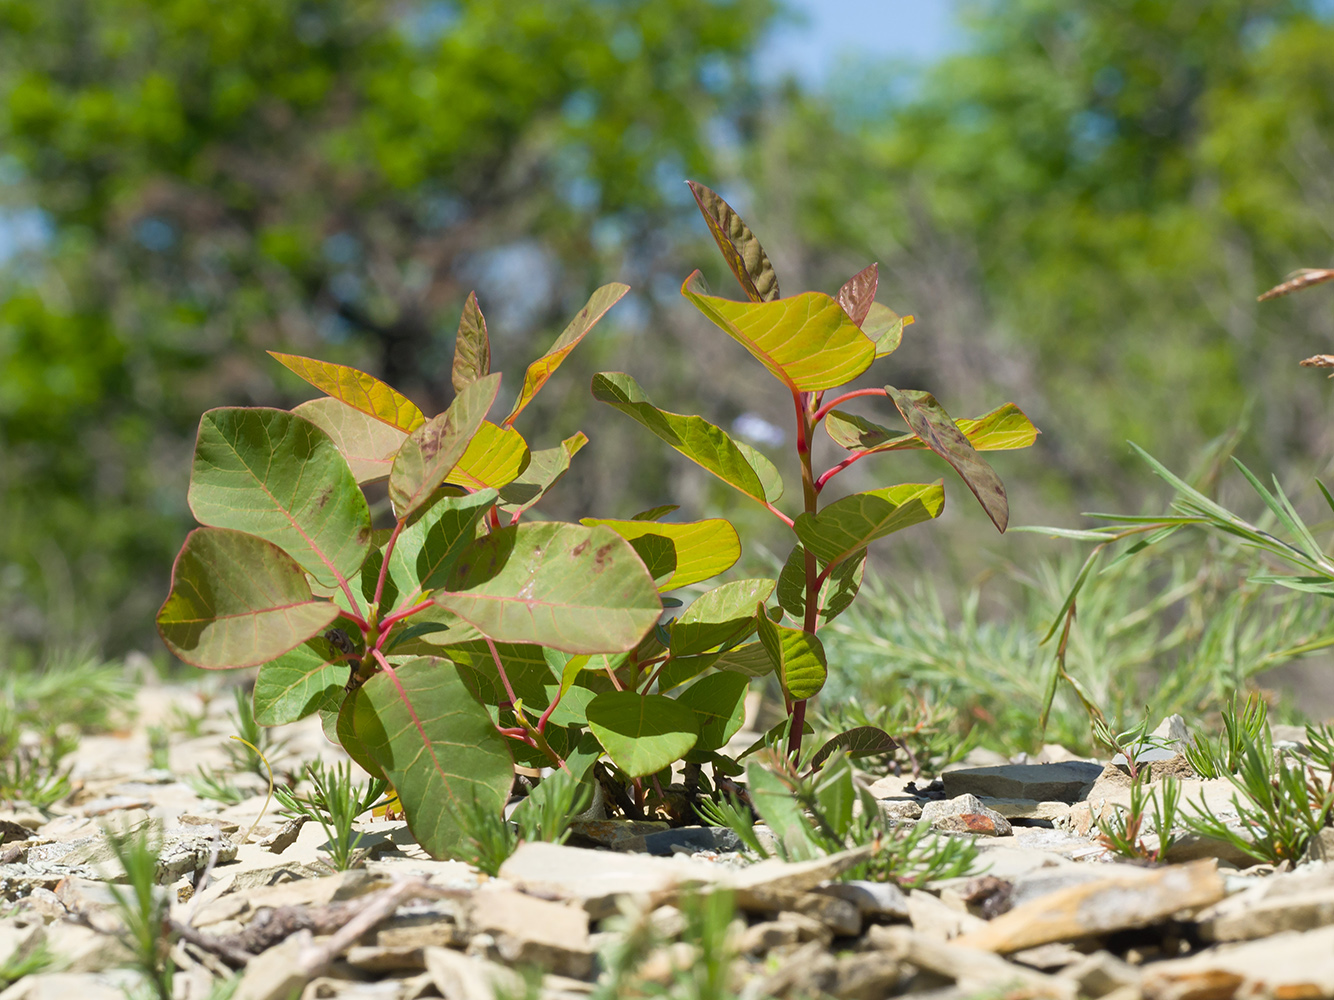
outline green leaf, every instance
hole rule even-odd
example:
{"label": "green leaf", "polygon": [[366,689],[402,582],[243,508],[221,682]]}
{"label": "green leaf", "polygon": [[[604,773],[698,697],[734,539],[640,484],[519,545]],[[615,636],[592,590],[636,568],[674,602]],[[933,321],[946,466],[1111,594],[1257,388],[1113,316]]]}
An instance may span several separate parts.
{"label": "green leaf", "polygon": [[713,665],[718,669],[732,671],[751,677],[764,676],[773,671],[774,663],[764,645],[759,641],[739,646],[718,655]]}
{"label": "green leaf", "polygon": [[756,761],[752,761],[747,768],[747,786],[755,809],[783,846],[788,860],[795,861],[811,860],[823,853],[813,842],[802,807],[790,787]]}
{"label": "green leaf", "polygon": [[286,551],[320,585],[333,588],[357,573],[371,542],[371,520],[366,500],[348,465],[331,438],[309,420],[286,411],[266,408],[221,408],[208,411],[201,417],[188,496],[189,507],[201,525],[233,529],[261,537]]}
{"label": "green leaf", "polygon": [[353,728],[356,736],[380,766],[402,802],[411,834],[429,855],[439,860],[456,854],[462,837],[456,818],[474,799],[499,814],[508,796],[513,779],[513,765],[506,738],[498,733],[487,710],[470,695],[453,663],[439,658],[419,658],[375,675],[362,686],[354,703]]}
{"label": "green leaf", "polygon": [[886,385],[886,391],[913,431],[928,447],[946,460],[958,473],[976,497],[998,530],[1004,532],[1008,519],[1008,504],[1004,488],[998,475],[978,453],[952,419],[929,392],[914,390],[901,391]]}
{"label": "green leaf", "polygon": [[815,806],[824,821],[838,838],[846,838],[853,819],[853,806],[856,795],[852,769],[847,758],[840,758],[837,762],[817,777],[814,790]]}
{"label": "green leaf", "polygon": [[260,666],[253,692],[254,719],[262,726],[272,726],[295,722],[312,714],[321,707],[339,704],[349,673],[347,662],[329,662],[338,655],[321,636],[315,638]]}
{"label": "green leaf", "polygon": [[844,284],[837,295],[837,301],[854,324],[862,328],[873,304],[878,285],[878,265],[873,263],[855,275]]}
{"label": "green leaf", "polygon": [[309,358],[269,351],[270,355],[311,385],[357,410],[407,433],[411,433],[426,421],[418,406],[380,380],[350,367]]}
{"label": "green leaf", "polygon": [[[956,425],[977,451],[1011,450],[1028,447],[1034,443],[1039,432],[1019,407],[1008,403],[977,418],[967,418],[956,421]],[[910,450],[924,450],[928,447],[916,434],[895,432],[858,415],[835,410],[827,415],[824,424],[826,432],[835,443],[848,450],[872,452]]]}
{"label": "green leaf", "polygon": [[[658,693],[665,693],[698,676],[714,664],[719,657],[719,653],[706,653],[697,655],[681,656],[672,656],[667,660],[658,676]],[[767,654],[764,654],[767,666]]]}
{"label": "green leaf", "polygon": [[833,737],[823,744],[809,762],[810,767],[817,768],[832,754],[837,750],[842,750],[851,758],[870,756],[894,752],[898,746],[897,741],[887,733],[877,727],[871,726],[861,726],[848,730]]}
{"label": "green leaf", "polygon": [[513,517],[517,517],[535,505],[554,484],[568,471],[572,459],[588,442],[588,437],[581,432],[577,432],[556,447],[532,452],[526,469],[515,479],[501,488],[502,509]]}
{"label": "green leaf", "polygon": [[[678,509],[681,505],[673,504],[666,504],[653,507],[638,513],[632,516],[631,520],[657,522],[664,516]],[[1331,507],[1334,507],[1334,500],[1330,500]]]}
{"label": "green leaf", "polygon": [[617,652],[632,649],[655,625],[663,607],[653,582],[630,544],[610,529],[541,521],[497,530],[477,540],[458,560],[445,590],[435,592],[433,599],[495,640],[536,643],[573,653]]}
{"label": "green leaf", "polygon": [[482,423],[499,390],[501,375],[496,373],[473,382],[460,392],[447,410],[424,424],[405,441],[394,462],[389,481],[389,492],[397,517],[404,519],[429,499],[461,459]]}
{"label": "green leaf", "polygon": [[[650,572],[659,583],[659,590],[665,592],[709,579],[732,567],[740,557],[741,547],[736,530],[727,520],[717,518],[685,523],[662,523],[641,519],[623,520],[584,518],[579,522],[585,526],[601,525],[606,526],[634,545]],[[638,544],[639,539],[656,538],[664,540],[666,544],[655,549]]]}
{"label": "green leaf", "polygon": [[771,496],[774,480],[781,486],[777,471],[767,459],[762,460],[769,467],[762,474],[751,459],[760,454],[750,449],[750,456],[722,429],[698,416],[677,414],[658,409],[631,376],[616,372],[603,372],[593,376],[592,391],[595,398],[612,406],[635,419],[683,455],[746,495],[763,503],[777,499],[777,495]]}
{"label": "green leaf", "polygon": [[[821,585],[817,604],[818,608],[817,629],[849,608],[858,593],[864,574],[867,550],[863,549],[839,561]],[[805,547],[799,544],[791,552],[778,578],[777,591],[779,605],[798,622],[804,621],[806,608]]]}
{"label": "green leaf", "polygon": [[819,292],[809,292],[790,298],[761,302],[740,303],[708,295],[697,270],[683,283],[682,292],[703,314],[742,345],[791,391],[817,391],[843,385],[865,371],[875,358],[875,345],[848,316],[836,300]]}
{"label": "green leaf", "polygon": [[900,345],[904,328],[914,322],[914,316],[901,317],[887,307],[879,303],[872,303],[865,318],[859,325],[865,335],[875,343],[875,357],[880,358],[894,352]]}
{"label": "green leaf", "polygon": [[769,620],[761,603],[757,610],[758,631],[760,642],[768,654],[784,693],[793,701],[805,700],[815,695],[824,685],[827,675],[827,659],[823,645],[817,635],[775,624]]}
{"label": "green leaf", "polygon": [[377,481],[388,477],[395,456],[408,434],[402,430],[368,415],[335,398],[326,396],[300,404],[290,412],[309,420],[328,434],[347,462],[359,484]]}
{"label": "green leaf", "polygon": [[716,192],[694,181],[687,181],[690,189],[712,235],[728,265],[750,300],[754,302],[770,301],[779,298],[780,294],[775,272],[765,252],[757,239],[739,215]]}
{"label": "green leaf", "polygon": [[401,532],[391,555],[384,601],[385,606],[395,608],[414,605],[429,591],[445,585],[459,557],[476,540],[476,526],[497,499],[497,490],[485,489],[462,497],[444,497],[438,500],[419,518]]}
{"label": "green leaf", "polygon": [[531,456],[527,443],[519,432],[510,427],[502,428],[486,420],[482,423],[453,470],[446,476],[445,481],[473,491],[486,488],[500,488],[515,480],[529,465]]}
{"label": "green leaf", "polygon": [[671,625],[672,653],[681,656],[699,653],[749,635],[754,628],[755,604],[765,602],[773,592],[776,581],[769,579],[747,579],[723,584],[708,591],[695,600]]}
{"label": "green leaf", "polygon": [[313,596],[302,568],[276,545],[252,535],[228,529],[200,528],[189,533],[173,567],[170,593],[157,616],[157,626],[164,643],[180,660],[205,669],[225,669],[255,666],[273,660],[316,635],[340,615],[337,605]]}
{"label": "green leaf", "polygon": [[[362,697],[361,688],[356,688],[345,696],[335,715],[333,737],[351,758],[356,763],[370,776],[387,781],[383,769],[354,731],[356,701]],[[326,724],[326,735],[329,730]]]}
{"label": "green leaf", "polygon": [[456,337],[455,350],[451,375],[453,387],[457,393],[490,373],[490,352],[489,339],[485,320],[479,305],[475,291],[470,291],[463,308]]}
{"label": "green leaf", "polygon": [[903,484],[844,497],[826,506],[816,516],[804,512],[795,520],[794,529],[802,544],[825,565],[836,564],[864,548],[872,541],[908,527],[939,516],[944,506],[943,482],[931,484]]}
{"label": "green leaf", "polygon": [[743,726],[745,714],[745,699],[749,685],[748,678],[738,673],[715,673],[703,678],[681,693],[676,701],[695,713],[699,738],[692,750],[697,752],[703,750],[716,750],[724,746]]}
{"label": "green leaf", "polygon": [[593,327],[629,290],[629,286],[621,283],[610,283],[596,290],[585,305],[569,324],[553,345],[541,358],[529,365],[518,397],[512,410],[503,421],[504,426],[511,425],[520,412],[527,406],[563,361]]}
{"label": "green leaf", "polygon": [[618,767],[632,778],[656,773],[681,758],[692,749],[698,739],[694,713],[674,700],[660,695],[640,695],[632,691],[611,691],[598,695],[586,707],[589,728]]}

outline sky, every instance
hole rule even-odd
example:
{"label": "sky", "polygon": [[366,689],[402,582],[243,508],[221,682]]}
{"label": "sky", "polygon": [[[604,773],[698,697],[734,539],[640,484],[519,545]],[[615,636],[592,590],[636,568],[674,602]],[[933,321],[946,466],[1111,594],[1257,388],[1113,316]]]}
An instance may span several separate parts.
{"label": "sky", "polygon": [[786,0],[788,8],[802,16],[806,23],[788,24],[773,30],[758,56],[758,69],[768,81],[790,74],[812,87],[822,86],[843,56],[899,58],[917,64],[928,63],[956,49],[963,39],[954,19],[955,0]]}

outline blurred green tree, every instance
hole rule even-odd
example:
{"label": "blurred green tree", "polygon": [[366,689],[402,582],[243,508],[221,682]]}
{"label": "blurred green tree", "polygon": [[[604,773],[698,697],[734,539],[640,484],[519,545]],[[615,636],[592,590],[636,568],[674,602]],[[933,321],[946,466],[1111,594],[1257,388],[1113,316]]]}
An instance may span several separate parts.
{"label": "blurred green tree", "polygon": [[[115,648],[141,637],[165,588],[165,572],[188,515],[183,506],[191,430],[204,406],[277,402],[296,387],[262,353],[280,348],[368,366],[434,411],[449,402],[449,350],[463,297],[477,284],[497,338],[497,368],[533,353],[527,338],[551,333],[602,279],[646,281],[671,245],[663,234],[689,201],[683,177],[713,172],[707,132],[721,121],[738,128],[755,102],[748,55],[776,6],[770,0],[451,0],[0,0],[0,209],[36,217],[48,238],[0,270],[0,595],[10,635],[37,640],[78,624]],[[17,603],[44,576],[61,581],[24,608]]]}
{"label": "blurred green tree", "polygon": [[[1208,439],[1236,422],[1249,395],[1258,398],[1253,440],[1275,466],[1283,455],[1334,453],[1328,385],[1295,369],[1298,358],[1334,347],[1334,312],[1327,299],[1258,306],[1254,297],[1298,265],[1322,266],[1334,227],[1334,21],[1328,4],[1289,0],[988,0],[966,6],[969,43],[914,84],[883,70],[844,75],[833,117],[824,105],[796,95],[794,113],[776,112],[754,155],[765,199],[796,204],[791,228],[808,241],[800,258],[815,286],[835,285],[870,257],[883,262],[882,299],[919,317],[897,358],[943,389],[941,399],[977,398],[988,383],[998,398],[1017,398],[1046,432],[1033,453],[1014,460],[1052,471],[1084,501],[1133,500],[1152,484],[1122,443],[1130,437],[1178,468]],[[1120,475],[1118,461],[1136,465],[1134,477]]]}

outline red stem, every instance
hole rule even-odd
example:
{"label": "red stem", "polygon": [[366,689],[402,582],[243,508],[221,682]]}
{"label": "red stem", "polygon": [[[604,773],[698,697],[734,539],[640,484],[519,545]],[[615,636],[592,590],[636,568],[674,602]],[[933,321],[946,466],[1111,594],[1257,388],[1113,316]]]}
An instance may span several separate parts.
{"label": "red stem", "polygon": [[374,605],[377,610],[381,602],[389,564],[396,541],[406,524],[406,520],[402,519],[397,521],[393,530],[385,546],[382,557],[382,564],[380,569],[374,594]]}
{"label": "red stem", "polygon": [[379,624],[380,633],[376,643],[376,649],[381,648],[388,637],[389,631],[393,625],[432,606],[433,602],[427,600],[405,609],[397,611],[385,617]]}
{"label": "red stem", "polygon": [[868,451],[860,451],[854,453],[820,475],[814,484],[817,493],[821,491],[830,479],[854,463],[872,452]]}
{"label": "red stem", "polygon": [[518,700],[511,685],[504,668],[493,640],[488,636],[483,637],[491,653],[511,703],[517,703]]}
{"label": "red stem", "polygon": [[855,398],[874,395],[883,397],[889,394],[882,388],[865,388],[851,391],[839,396],[818,408],[813,415],[812,424],[818,424],[832,410],[844,403]]}

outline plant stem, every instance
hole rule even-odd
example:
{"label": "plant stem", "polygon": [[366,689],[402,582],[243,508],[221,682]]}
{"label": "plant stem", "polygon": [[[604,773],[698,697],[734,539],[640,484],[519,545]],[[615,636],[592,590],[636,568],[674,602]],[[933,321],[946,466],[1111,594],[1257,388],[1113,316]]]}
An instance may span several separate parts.
{"label": "plant stem", "polygon": [[[793,393],[797,421],[797,448],[801,469],[805,513],[815,516],[818,508],[818,491],[812,469],[812,438],[817,413],[811,393]],[[803,625],[804,631],[813,636],[818,628],[818,600],[820,584],[817,560],[813,552],[805,549],[805,615]],[[806,702],[803,698],[794,702],[791,709],[788,754],[793,761],[799,760],[804,726]]]}
{"label": "plant stem", "polygon": [[380,570],[378,576],[373,600],[376,611],[380,606],[390,561],[396,542],[406,523],[406,519],[398,519],[383,551]]}
{"label": "plant stem", "polygon": [[818,424],[832,410],[844,403],[854,398],[866,396],[888,396],[884,388],[866,388],[851,391],[839,396],[816,409],[813,415],[812,424]]}
{"label": "plant stem", "polygon": [[512,704],[517,703],[519,699],[516,696],[508,678],[497,649],[492,639],[488,636],[483,637],[490,651],[509,699]]}
{"label": "plant stem", "polygon": [[408,608],[399,610],[385,617],[379,624],[379,635],[376,642],[376,648],[381,648],[389,633],[391,627],[398,622],[429,608],[434,603],[428,600],[419,603]]}

